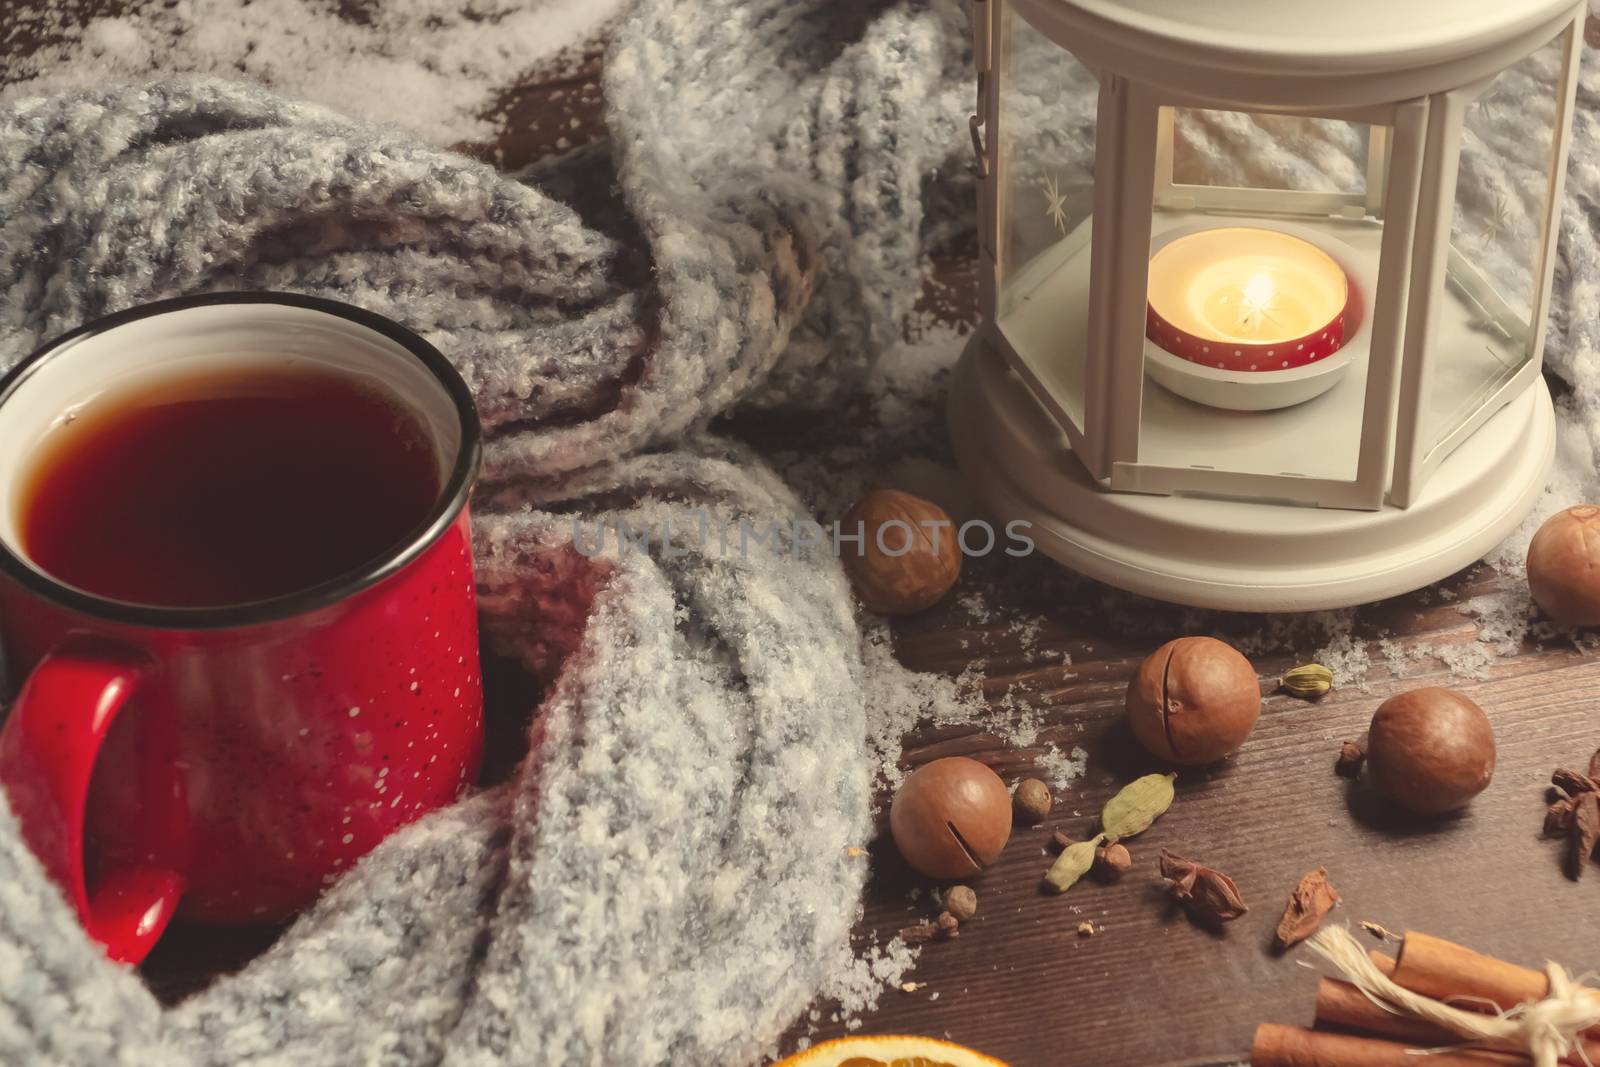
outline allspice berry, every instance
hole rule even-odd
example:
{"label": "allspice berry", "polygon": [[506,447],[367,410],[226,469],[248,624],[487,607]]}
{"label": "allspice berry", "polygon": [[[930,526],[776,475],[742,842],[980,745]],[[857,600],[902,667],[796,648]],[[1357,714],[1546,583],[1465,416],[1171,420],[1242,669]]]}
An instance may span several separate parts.
{"label": "allspice berry", "polygon": [[1365,773],[1386,797],[1412,812],[1426,815],[1441,814],[1462,808],[1490,784],[1496,761],[1495,737],[1488,717],[1476,703],[1454,690],[1430,687],[1399,694],[1383,702],[1374,714],[1366,743]]}
{"label": "allspice berry", "polygon": [[1048,787],[1041,780],[1029,778],[1019,783],[1013,797],[1016,817],[1027,825],[1036,824],[1047,817],[1053,804],[1053,797]]}
{"label": "allspice berry", "polygon": [[[957,528],[943,510],[931,502],[901,491],[879,490],[864,497],[848,511],[839,525],[841,561],[859,602],[869,611],[887,615],[907,614],[930,608],[948,592],[959,577],[962,557]],[[845,539],[860,535],[860,543]]]}
{"label": "allspice berry", "polygon": [[1600,626],[1600,506],[1585,504],[1569,508],[1553,516],[1542,525],[1530,543],[1527,559],[1527,575],[1532,598],[1551,620],[1570,626]]}
{"label": "allspice berry", "polygon": [[930,762],[909,775],[897,791],[890,808],[890,831],[898,849],[911,867],[929,878],[944,880],[971,877],[996,861],[1010,835],[1012,824],[1012,800],[1003,782],[993,770],[978,761],[962,757],[948,757]]}
{"label": "allspice berry", "polygon": [[943,909],[959,921],[964,923],[973,917],[977,910],[977,898],[975,893],[969,886],[957,885],[946,890],[942,897]]}
{"label": "allspice berry", "polygon": [[1096,850],[1092,872],[1101,880],[1107,882],[1117,882],[1132,868],[1132,858],[1127,848],[1120,843],[1114,842],[1100,847]]}
{"label": "allspice berry", "polygon": [[1209,637],[1183,637],[1167,643],[1146,659],[1128,687],[1126,702],[1127,719],[1135,737],[1150,753],[1182,766],[1214,763],[1238,749],[1248,737],[1260,716],[1260,686],[1256,672],[1244,656],[1225,642]]}

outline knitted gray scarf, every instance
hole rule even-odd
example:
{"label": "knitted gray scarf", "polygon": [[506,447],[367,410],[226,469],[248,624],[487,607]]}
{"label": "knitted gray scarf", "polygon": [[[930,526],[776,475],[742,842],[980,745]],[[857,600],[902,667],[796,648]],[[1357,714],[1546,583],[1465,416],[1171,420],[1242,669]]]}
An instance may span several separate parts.
{"label": "knitted gray scarf", "polygon": [[[642,3],[616,35],[605,82],[614,160],[593,152],[560,161],[523,184],[401,134],[235,84],[196,79],[22,101],[0,112],[0,367],[69,326],[132,304],[181,293],[246,287],[330,295],[388,315],[422,332],[453,360],[475,392],[489,439],[475,531],[484,626],[491,643],[549,682],[524,763],[510,781],[396,834],[343,878],[261,958],[168,1011],[87,939],[0,807],[0,1062],[8,1065],[739,1064],[770,1048],[847,949],[866,869],[846,851],[870,836],[860,651],[847,590],[832,556],[778,552],[584,555],[573,547],[573,516],[624,516],[635,529],[687,506],[761,525],[801,514],[795,497],[749,453],[704,431],[709,420],[737,403],[823,402],[895,337],[917,291],[921,181],[958,140],[967,23],[954,1],[894,3],[841,21],[820,1]],[[616,182],[621,204],[589,195]]]}

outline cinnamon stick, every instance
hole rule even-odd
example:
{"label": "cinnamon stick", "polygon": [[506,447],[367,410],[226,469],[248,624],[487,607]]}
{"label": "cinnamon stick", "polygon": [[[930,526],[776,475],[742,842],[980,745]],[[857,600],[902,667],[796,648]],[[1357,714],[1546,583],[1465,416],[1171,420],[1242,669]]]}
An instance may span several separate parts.
{"label": "cinnamon stick", "polygon": [[[1508,963],[1436,937],[1408,930],[1393,963],[1390,978],[1402,987],[1461,1007],[1487,1010],[1490,1002],[1501,1010],[1545,998],[1549,991],[1548,977],[1542,972]],[[1586,1036],[1600,1037],[1600,1025],[1585,1031]],[[1387,960],[1380,962],[1380,954],[1373,953],[1373,959],[1382,968]],[[1589,995],[1600,1001],[1600,992],[1591,991]]]}
{"label": "cinnamon stick", "polygon": [[1422,1020],[1388,1010],[1376,1003],[1352,984],[1334,979],[1322,978],[1318,988],[1314,1016],[1317,1027],[1337,1026],[1405,1042],[1431,1047],[1461,1043],[1463,1039],[1453,1032]]}
{"label": "cinnamon stick", "polygon": [[1274,1024],[1263,1024],[1257,1029],[1251,1052],[1250,1067],[1430,1067],[1526,1067],[1531,1059],[1503,1053],[1464,1048],[1443,1050],[1421,1058],[1415,1050],[1419,1046],[1373,1038],[1318,1031]]}
{"label": "cinnamon stick", "polygon": [[[1429,1023],[1387,1010],[1374,1002],[1353,985],[1345,982],[1324,978],[1319,985],[1314,1019],[1318,1026],[1337,1026],[1427,1047],[1436,1047],[1462,1043],[1464,1039],[1452,1031]],[[1600,1040],[1588,1039],[1582,1046],[1590,1064],[1600,1064]],[[1582,1065],[1585,1061],[1575,1051],[1562,1062]]]}

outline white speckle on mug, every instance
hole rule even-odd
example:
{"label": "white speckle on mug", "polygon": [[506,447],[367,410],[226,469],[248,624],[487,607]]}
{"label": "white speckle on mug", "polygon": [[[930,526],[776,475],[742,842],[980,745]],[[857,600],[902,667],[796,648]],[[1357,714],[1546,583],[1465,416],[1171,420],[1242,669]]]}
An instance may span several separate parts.
{"label": "white speckle on mug", "polygon": [[298,736],[302,737],[306,737],[309,733],[309,729],[302,727],[298,732]]}
{"label": "white speckle on mug", "polygon": [[345,844],[350,844],[353,840],[353,833],[346,833],[341,837],[341,842]]}
{"label": "white speckle on mug", "polygon": [[358,707],[350,707],[348,710],[348,715],[353,718],[358,716],[362,710]]}
{"label": "white speckle on mug", "polygon": [[389,774],[390,768],[384,767],[379,769],[378,773],[378,777],[381,779],[385,777]]}

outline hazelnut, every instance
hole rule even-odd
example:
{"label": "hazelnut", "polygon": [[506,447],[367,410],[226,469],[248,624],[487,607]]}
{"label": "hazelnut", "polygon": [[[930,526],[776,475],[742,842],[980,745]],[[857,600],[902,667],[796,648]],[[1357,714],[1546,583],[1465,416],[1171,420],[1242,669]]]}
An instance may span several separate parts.
{"label": "hazelnut", "polygon": [[942,896],[943,909],[961,922],[965,922],[973,917],[977,910],[977,898],[975,893],[970,887],[963,885],[956,885],[947,890]]}
{"label": "hazelnut", "polygon": [[1490,784],[1496,761],[1495,738],[1487,716],[1478,705],[1458,692],[1431,686],[1403,693],[1384,701],[1373,716],[1366,746],[1365,769],[1379,790],[1398,805],[1418,814],[1440,814],[1461,808]]}
{"label": "hazelnut", "polygon": [[1113,843],[1097,848],[1092,871],[1101,880],[1107,882],[1117,882],[1132,866],[1131,855],[1126,847],[1119,843]]}
{"label": "hazelnut", "polygon": [[1013,798],[1016,817],[1026,824],[1035,824],[1047,817],[1053,804],[1053,799],[1049,789],[1041,780],[1029,778],[1024,780],[1018,785]]}
{"label": "hazelnut", "polygon": [[910,866],[925,876],[937,879],[957,879],[977,874],[996,860],[1011,834],[1012,800],[1002,780],[985,764],[963,757],[949,757],[931,761],[908,776],[891,802],[890,827],[895,844]]}
{"label": "hazelnut", "polygon": [[1569,508],[1551,517],[1540,527],[1529,546],[1527,560],[1527,577],[1532,598],[1551,619],[1568,626],[1600,626],[1600,506],[1585,504]]}
{"label": "hazelnut", "polygon": [[935,504],[903,492],[882,489],[865,496],[847,512],[839,527],[843,538],[861,534],[861,542],[840,540],[841,561],[860,602],[868,611],[888,615],[913,613],[930,607],[946,594],[959,577],[962,556],[957,530],[947,514]]}
{"label": "hazelnut", "polygon": [[1259,718],[1261,686],[1250,662],[1230,645],[1210,637],[1183,637],[1167,643],[1146,659],[1129,685],[1126,699],[1127,717],[1135,737],[1146,750],[1163,759],[1183,765],[1199,765],[1215,762],[1240,748]]}

